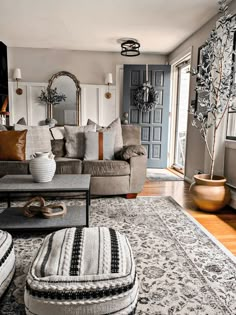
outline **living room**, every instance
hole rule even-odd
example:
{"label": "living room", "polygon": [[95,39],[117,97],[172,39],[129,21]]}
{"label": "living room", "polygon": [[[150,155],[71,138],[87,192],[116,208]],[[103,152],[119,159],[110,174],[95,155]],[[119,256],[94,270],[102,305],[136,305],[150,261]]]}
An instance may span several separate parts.
{"label": "living room", "polygon": [[[50,83],[53,88],[65,75],[72,82],[74,97],[79,95],[74,116],[68,111],[68,119],[75,119],[71,125],[87,126],[87,121],[91,120],[95,125],[89,131],[99,131],[98,126],[107,126],[120,117],[122,133],[122,146],[134,145],[131,151],[123,151],[119,166],[119,174],[104,175],[104,166],[99,176],[93,174],[95,168],[91,161],[74,162],[73,171],[86,170],[85,174],[91,174],[91,189],[84,198],[77,201],[73,198],[66,201],[68,215],[70,205],[87,205],[85,226],[104,226],[116,229],[127,236],[133,250],[139,281],[139,295],[136,314],[195,314],[199,309],[198,314],[235,314],[235,307],[232,302],[236,294],[231,287],[229,305],[224,304],[218,293],[207,300],[203,293],[205,288],[208,293],[212,290],[209,283],[213,282],[219,291],[221,286],[226,286],[224,280],[229,278],[228,269],[235,270],[235,259],[226,251],[218,252],[212,247],[225,245],[235,256],[236,225],[233,210],[236,206],[236,174],[234,170],[235,135],[227,129],[227,119],[223,124],[216,144],[215,175],[226,176],[231,195],[230,206],[218,213],[201,211],[195,206],[189,193],[189,187],[197,173],[210,173],[210,162],[205,144],[198,129],[192,126],[193,110],[197,105],[196,88],[196,77],[189,75],[189,93],[187,101],[187,113],[184,164],[183,168],[175,166],[175,154],[177,103],[177,72],[179,64],[190,61],[190,68],[198,66],[200,49],[208,37],[222,13],[218,13],[219,5],[216,0],[195,2],[183,1],[169,4],[162,1],[120,3],[119,7],[107,1],[92,4],[72,1],[70,7],[61,1],[31,3],[4,0],[2,4],[0,39],[7,46],[8,92],[7,116],[1,113],[7,125],[14,126],[23,117],[27,126],[44,125],[46,118],[57,118],[52,115],[48,117],[48,108],[39,98],[41,91],[45,91]],[[137,125],[134,115],[124,107],[125,86],[123,85],[128,69],[141,70],[147,78],[153,70],[152,66],[169,68],[171,72],[167,118],[162,127],[166,132],[163,144],[167,147],[163,166],[157,163],[155,169],[165,169],[182,180],[174,181],[145,181],[146,161],[152,163],[150,156],[156,152],[150,149],[155,143],[145,141],[144,125],[138,123],[140,131],[134,127],[128,128],[130,124]],[[16,273],[8,289],[0,302],[0,314],[23,314],[24,304],[27,303],[26,314],[45,314],[57,312],[65,313],[67,308],[53,309],[54,302],[44,303],[51,306],[40,309],[41,296],[30,303],[30,291],[24,303],[24,282],[32,257],[31,250],[35,246],[34,254],[42,244],[44,236],[42,230],[27,236],[12,232],[16,256]],[[198,226],[196,222],[190,224],[187,217],[183,216],[176,202],[208,230],[208,238],[200,240],[202,246],[214,235],[221,243],[217,242],[199,252],[194,245],[196,238],[200,239],[200,234],[194,234]],[[197,272],[192,276],[182,269],[185,263],[182,259],[184,251],[192,262],[202,258],[200,271],[209,273],[200,286],[196,284],[200,278]],[[140,55],[129,57],[121,55],[122,43],[130,39],[140,44]],[[58,199],[48,201],[59,205],[64,200],[59,195],[72,187],[67,180],[63,187],[61,181],[55,190]],[[182,252],[174,251],[171,255],[172,242],[165,229],[168,224],[172,226],[168,233],[180,235],[175,244],[181,244]],[[124,313],[113,310],[114,314],[133,314],[137,305],[133,303]],[[236,11],[236,0],[229,2],[229,12],[234,15]],[[26,201],[12,198],[13,207],[25,205]],[[78,191],[87,191],[80,181],[75,183]],[[100,312],[98,308],[86,314],[107,314],[113,311]],[[154,208],[163,209],[158,220],[154,214]],[[64,120],[59,127],[53,126],[55,133],[68,123]],[[64,160],[56,165],[62,169],[67,167]],[[195,293],[201,289],[201,296],[202,306]],[[72,314],[85,314],[73,307]],[[222,261],[225,256],[230,257],[224,267]],[[12,191],[21,193],[19,187],[13,186]],[[64,91],[68,102],[70,90]],[[158,199],[170,196],[175,200]],[[0,176],[7,166],[1,166]],[[7,192],[1,182],[1,192]],[[21,132],[27,127],[22,126],[17,130]],[[215,265],[209,262],[218,257]],[[178,281],[182,273],[187,277]],[[89,155],[94,147],[84,152]],[[56,222],[56,217],[45,221]],[[150,117],[140,111],[141,117]],[[127,208],[134,214],[127,214]],[[120,198],[124,195],[132,199]],[[166,240],[168,247],[162,246]],[[143,145],[148,153],[146,157]],[[28,185],[28,191],[34,190]],[[206,255],[212,248],[212,254]],[[223,272],[222,280],[218,279]],[[162,244],[158,247],[157,240]],[[38,304],[32,307],[36,300]]]}

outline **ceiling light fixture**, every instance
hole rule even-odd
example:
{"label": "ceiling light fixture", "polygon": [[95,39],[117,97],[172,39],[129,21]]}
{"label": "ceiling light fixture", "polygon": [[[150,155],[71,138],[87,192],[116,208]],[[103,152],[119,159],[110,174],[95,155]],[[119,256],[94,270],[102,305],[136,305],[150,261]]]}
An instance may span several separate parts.
{"label": "ceiling light fixture", "polygon": [[122,56],[133,57],[140,55],[140,50],[139,52],[140,45],[137,40],[131,39],[129,39],[121,43],[121,54]]}

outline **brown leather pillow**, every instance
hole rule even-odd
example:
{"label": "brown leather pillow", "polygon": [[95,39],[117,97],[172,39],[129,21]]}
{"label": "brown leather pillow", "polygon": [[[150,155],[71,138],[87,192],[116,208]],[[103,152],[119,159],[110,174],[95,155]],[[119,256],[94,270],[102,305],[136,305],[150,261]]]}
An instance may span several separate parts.
{"label": "brown leather pillow", "polygon": [[25,154],[26,136],[27,130],[20,131],[16,131],[12,130],[10,131],[1,131],[0,134],[0,160],[15,160],[13,161],[20,160],[25,160]]}

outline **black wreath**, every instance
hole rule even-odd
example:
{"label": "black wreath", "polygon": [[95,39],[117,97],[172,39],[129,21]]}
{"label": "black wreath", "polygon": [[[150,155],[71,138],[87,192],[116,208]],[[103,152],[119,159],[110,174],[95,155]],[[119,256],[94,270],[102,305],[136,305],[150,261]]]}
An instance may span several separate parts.
{"label": "black wreath", "polygon": [[[159,101],[158,94],[152,86],[148,86],[145,84],[136,89],[134,95],[134,105],[137,106],[138,109],[144,112],[148,112],[154,110],[159,105]],[[146,102],[145,97],[145,92],[147,88],[148,90],[148,99]]]}

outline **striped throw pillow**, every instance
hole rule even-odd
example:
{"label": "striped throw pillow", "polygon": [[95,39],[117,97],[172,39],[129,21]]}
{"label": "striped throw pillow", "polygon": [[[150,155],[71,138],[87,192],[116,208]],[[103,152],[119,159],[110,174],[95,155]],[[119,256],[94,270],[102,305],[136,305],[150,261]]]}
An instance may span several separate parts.
{"label": "striped throw pillow", "polygon": [[107,160],[114,159],[115,132],[85,132],[85,151],[84,160]]}

